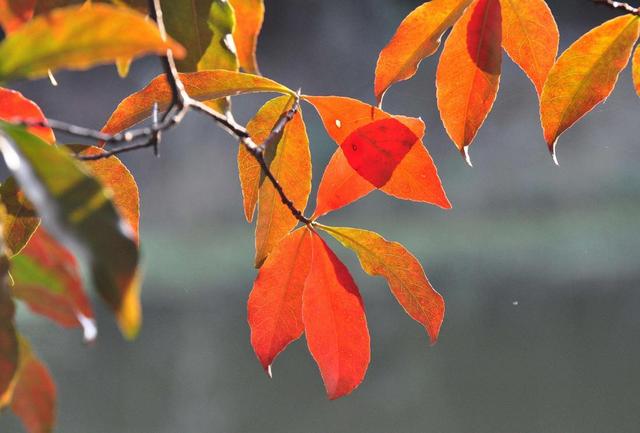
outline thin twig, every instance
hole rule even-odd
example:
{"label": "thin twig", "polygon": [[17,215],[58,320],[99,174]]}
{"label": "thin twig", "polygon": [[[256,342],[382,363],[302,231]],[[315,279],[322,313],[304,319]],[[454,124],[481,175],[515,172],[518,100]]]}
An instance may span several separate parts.
{"label": "thin twig", "polygon": [[640,8],[634,7],[627,3],[611,0],[592,0],[596,3],[603,4],[615,9],[622,9],[628,13],[640,16]]}

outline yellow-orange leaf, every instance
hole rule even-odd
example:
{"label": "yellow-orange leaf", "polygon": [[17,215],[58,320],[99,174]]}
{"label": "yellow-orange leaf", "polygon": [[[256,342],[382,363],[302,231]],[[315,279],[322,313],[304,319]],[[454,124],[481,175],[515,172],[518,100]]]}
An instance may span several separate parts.
{"label": "yellow-orange leaf", "polygon": [[115,62],[118,58],[138,56],[151,53],[162,54],[168,49],[173,49],[175,57],[182,57],[186,51],[171,38],[164,41],[156,25],[141,14],[130,9],[102,4],[96,4],[89,7],[79,7],[75,6],[53,10],[50,14],[36,17],[6,38],[0,45],[0,81],[21,78],[38,78],[47,75],[48,71],[62,68],[71,69],[85,69],[100,63]]}
{"label": "yellow-orange leaf", "polygon": [[300,337],[304,329],[302,318],[302,301],[304,284],[310,269],[311,261],[311,236],[309,230],[303,227],[286,236],[276,247],[266,260],[259,272],[248,300],[248,320],[251,330],[251,343],[257,356],[265,370],[269,371],[269,367],[278,355],[287,345]]}
{"label": "yellow-orange leaf", "polygon": [[438,108],[447,132],[461,152],[470,145],[487,116],[493,105],[498,90],[501,66],[501,16],[499,0],[475,0],[455,25],[445,44],[438,67],[436,79]]}
{"label": "yellow-orange leaf", "polygon": [[374,276],[380,276],[386,279],[392,292],[398,301],[409,315],[424,326],[430,338],[432,343],[436,342],[444,316],[445,307],[443,298],[430,284],[418,260],[399,243],[388,241],[374,232],[352,228],[320,226],[319,227],[334,237],[342,244],[356,253],[365,272]]}
{"label": "yellow-orange leaf", "polygon": [[[305,209],[311,188],[311,159],[308,139],[304,122],[299,109],[295,116],[286,126],[279,141],[266,150],[265,158],[271,171],[288,197],[301,212]],[[260,267],[268,255],[284,236],[295,227],[298,222],[289,209],[282,201],[278,193],[271,182],[265,180],[261,183],[258,196],[258,215],[256,227],[256,252],[255,263],[256,267]],[[264,109],[264,114],[271,113],[271,121],[264,123],[274,125],[283,113],[290,108],[292,102],[290,98],[283,96],[270,101]]]}
{"label": "yellow-orange leaf", "polygon": [[233,34],[233,39],[235,43],[240,67],[245,71],[250,73],[259,74],[259,71],[256,58],[256,48],[259,34],[263,23],[264,15],[264,5],[263,0],[228,0],[235,11],[236,21],[236,25]]}
{"label": "yellow-orange leaf", "polygon": [[637,94],[640,96],[640,49],[636,48],[633,58],[632,63],[632,74],[634,86]]}
{"label": "yellow-orange leaf", "polygon": [[514,62],[520,66],[533,83],[539,96],[540,95],[546,78],[555,60],[557,54],[559,41],[559,32],[554,18],[545,0],[500,0],[502,16],[502,46]]}
{"label": "yellow-orange leaf", "polygon": [[[269,92],[295,95],[294,91],[272,80],[260,76],[224,70],[213,70],[180,74],[186,90],[191,97],[200,101],[207,101],[241,94],[261,92]],[[105,133],[113,133],[122,131],[138,123],[151,115],[154,104],[157,102],[160,110],[166,109],[172,101],[172,93],[164,75],[160,75],[155,78],[143,89],[127,97],[120,103],[103,128]]]}
{"label": "yellow-orange leaf", "polygon": [[555,145],[559,136],[597,105],[609,96],[615,86],[620,72],[628,63],[633,46],[639,35],[639,21],[637,16],[626,15],[608,21],[585,34],[564,52],[550,71],[541,96],[541,119],[545,139],[555,158]]}
{"label": "yellow-orange leaf", "polygon": [[387,89],[396,82],[409,79],[414,76],[421,61],[435,52],[439,46],[443,33],[457,21],[472,0],[433,0],[425,3],[415,9],[403,20],[389,43],[381,52],[378,59],[375,75],[375,91],[376,100],[380,103]]}

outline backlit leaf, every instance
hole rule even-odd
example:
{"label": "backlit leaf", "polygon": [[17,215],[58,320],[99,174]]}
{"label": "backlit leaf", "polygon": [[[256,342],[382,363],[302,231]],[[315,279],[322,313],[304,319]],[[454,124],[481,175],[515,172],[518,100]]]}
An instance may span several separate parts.
{"label": "backlit leaf", "polygon": [[[46,120],[44,115],[38,105],[23,96],[20,92],[13,90],[0,87],[0,119],[10,122],[16,122],[21,120],[40,121]],[[29,127],[28,131],[49,143],[54,143],[55,139],[53,131],[49,128],[43,127]]]}
{"label": "backlit leaf", "polygon": [[382,100],[383,96],[387,89],[396,82],[409,79],[415,74],[421,61],[435,52],[439,46],[443,33],[457,21],[472,0],[431,0],[414,9],[402,22],[389,43],[381,52],[378,59],[375,76],[375,95],[379,104]]}
{"label": "backlit leaf", "polygon": [[[259,76],[224,70],[214,70],[180,74],[186,90],[191,97],[200,101],[205,101],[217,99],[224,97],[250,93],[269,92],[295,95],[295,92],[272,80]],[[127,97],[120,103],[103,128],[103,132],[112,133],[119,132],[131,127],[145,119],[151,115],[154,103],[158,103],[159,109],[163,110],[168,107],[172,99],[171,91],[164,75],[160,75],[155,78],[143,89]]]}
{"label": "backlit leaf", "polygon": [[123,334],[128,337],[133,337],[137,334],[140,324],[138,252],[132,228],[118,214],[110,196],[95,178],[63,148],[48,145],[22,128],[0,122],[0,147],[7,165],[14,174],[26,196],[33,204],[48,230],[59,240],[79,256],[85,258],[91,273],[93,285],[114,312]]}
{"label": "backlit leaf", "polygon": [[304,328],[302,320],[302,305],[303,289],[311,264],[311,234],[306,228],[300,228],[285,237],[274,249],[260,269],[248,301],[248,320],[251,331],[251,342],[257,356],[265,370],[270,371],[269,367],[280,352],[290,343],[296,340],[302,335]]}
{"label": "backlit leaf", "polygon": [[443,321],[445,307],[443,298],[430,284],[418,260],[399,243],[388,241],[376,233],[356,228],[330,227],[319,225],[319,227],[331,235],[346,247],[352,250],[357,254],[363,269],[371,276],[380,276],[386,279],[392,292],[398,301],[409,315],[424,326],[432,343],[436,341]]}
{"label": "backlit leaf", "polygon": [[637,47],[633,56],[632,65],[632,74],[634,86],[637,94],[640,96],[640,51]]}
{"label": "backlit leaf", "polygon": [[264,15],[264,5],[263,0],[228,0],[235,11],[236,21],[236,26],[233,33],[233,37],[236,46],[239,63],[243,70],[250,73],[259,74],[259,71],[256,58],[256,48],[259,34],[263,23]]}
{"label": "backlit leaf", "polygon": [[364,304],[354,280],[345,266],[322,239],[312,231],[312,258],[311,269],[305,283],[303,298],[303,320],[308,347],[320,370],[329,399],[335,399],[351,393],[363,380],[370,360],[370,339],[366,321]]}
{"label": "backlit leaf", "polygon": [[555,145],[559,136],[597,105],[608,97],[615,86],[620,72],[628,63],[632,49],[639,36],[639,21],[637,16],[625,15],[608,21],[585,34],[567,49],[559,58],[551,70],[544,86],[541,98],[541,118],[545,139],[555,158]]}
{"label": "backlit leaf", "polygon": [[[400,122],[415,135],[415,143],[396,166],[387,182],[381,187],[382,191],[397,198],[434,204],[444,208],[451,208],[432,160],[421,140],[425,132],[425,124],[419,119],[401,116],[393,116],[377,108],[351,98],[328,96],[304,96],[317,110],[328,133],[338,145],[343,144],[352,133],[374,123],[394,119]],[[344,206],[366,195],[375,189],[374,185],[353,169],[340,146],[336,151],[326,168],[320,184],[314,218]]]}
{"label": "backlit leaf", "polygon": [[27,304],[31,310],[52,320],[65,327],[83,327],[85,340],[89,341],[95,339],[96,329],[93,319],[94,315],[88,298],[83,289],[80,270],[74,256],[65,248],[40,227],[22,252],[11,260],[11,273],[14,283],[12,287],[13,295]]}
{"label": "backlit leaf", "polygon": [[7,253],[11,256],[19,253],[29,240],[40,224],[40,220],[31,204],[16,184],[15,178],[9,177],[0,187],[0,201],[4,207],[6,212],[2,229]]}
{"label": "backlit leaf", "polygon": [[0,0],[0,25],[4,29],[5,34],[9,34],[15,31],[25,23],[29,21],[33,16],[35,7],[37,0]]}
{"label": "backlit leaf", "polygon": [[445,44],[438,66],[436,78],[438,108],[447,132],[460,151],[466,151],[492,108],[499,86],[502,53],[501,48],[501,35],[502,27],[499,0],[475,0],[455,25]]}
{"label": "backlit leaf", "polygon": [[46,366],[37,358],[24,338],[20,338],[20,365],[15,377],[11,392],[6,402],[0,400],[0,405],[9,403],[12,410],[21,420],[27,433],[52,433],[55,422],[56,394],[56,387]]}
{"label": "backlit leaf", "polygon": [[96,4],[89,7],[71,7],[53,10],[50,14],[38,16],[7,37],[0,45],[0,81],[21,78],[37,78],[46,76],[48,71],[62,68],[71,69],[86,69],[97,64],[112,62],[119,58],[132,57],[148,54],[162,54],[168,49],[172,49],[176,57],[181,58],[185,52],[181,46],[172,40],[163,41],[157,26],[142,15],[130,9],[101,4]]}
{"label": "backlit leaf", "polygon": [[547,76],[555,61],[558,49],[559,39],[559,32],[554,18],[545,0],[500,0],[502,19],[502,46],[514,62],[520,66],[533,83],[539,96]]}
{"label": "backlit leaf", "polygon": [[[266,150],[265,158],[272,173],[278,181],[287,196],[300,211],[304,211],[311,188],[311,157],[309,149],[309,142],[301,112],[299,109],[292,120],[288,122],[279,141]],[[258,214],[256,226],[256,252],[255,263],[256,267],[260,267],[273,248],[279,243],[281,239],[295,227],[298,221],[285,204],[283,204],[280,196],[270,181],[264,180],[260,186],[258,196]],[[291,97],[282,96],[268,102],[261,110],[263,115],[272,117],[270,121],[265,120],[263,124],[273,126],[284,112],[290,108],[293,102]],[[259,144],[262,137],[259,132],[255,138]]]}

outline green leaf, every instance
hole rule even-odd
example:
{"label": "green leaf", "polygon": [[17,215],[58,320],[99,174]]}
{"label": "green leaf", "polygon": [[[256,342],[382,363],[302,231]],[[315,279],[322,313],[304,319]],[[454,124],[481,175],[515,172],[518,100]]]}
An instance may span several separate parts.
{"label": "green leaf", "polygon": [[0,149],[9,168],[14,174],[22,189],[41,217],[45,226],[53,235],[86,263],[91,273],[93,286],[114,312],[123,334],[128,337],[134,337],[139,329],[140,322],[138,252],[132,229],[126,221],[120,217],[108,193],[83,165],[77,161],[65,149],[49,145],[20,127],[0,121]]}

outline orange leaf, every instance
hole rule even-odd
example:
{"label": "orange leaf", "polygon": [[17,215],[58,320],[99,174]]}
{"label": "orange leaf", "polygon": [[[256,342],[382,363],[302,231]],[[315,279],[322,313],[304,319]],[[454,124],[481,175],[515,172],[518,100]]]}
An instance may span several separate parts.
{"label": "orange leaf", "polygon": [[615,86],[620,72],[628,63],[632,49],[639,36],[638,16],[625,15],[608,21],[585,34],[567,49],[559,58],[551,70],[544,86],[541,98],[541,118],[545,139],[555,159],[555,147],[558,137],[597,105],[608,97]]}
{"label": "orange leaf", "polygon": [[632,74],[634,86],[637,94],[640,96],[640,49],[636,48],[632,61]]}
{"label": "orange leaf", "polygon": [[[397,198],[434,204],[447,209],[451,207],[442,186],[432,159],[421,141],[425,131],[425,126],[422,120],[403,116],[393,116],[377,108],[354,99],[334,96],[303,96],[306,100],[314,106],[320,115],[326,130],[338,145],[345,142],[354,131],[376,122],[394,118],[408,128],[415,136],[414,144],[398,164],[388,180],[381,188],[382,191]],[[366,195],[375,189],[373,185],[354,170],[346,158],[342,148],[338,148],[326,168],[320,184],[314,218],[344,206]]]}
{"label": "orange leaf", "polygon": [[48,71],[61,68],[72,69],[86,69],[100,63],[115,62],[118,58],[139,56],[152,53],[163,54],[168,49],[172,49],[177,59],[185,55],[185,49],[171,39],[164,40],[155,24],[141,14],[130,9],[101,4],[94,4],[89,7],[73,6],[53,10],[50,14],[36,17],[8,36],[0,45],[0,80],[9,80],[19,78],[38,78],[47,75]]}
{"label": "orange leaf", "polygon": [[389,87],[397,82],[408,79],[415,75],[421,61],[435,52],[439,46],[443,33],[457,21],[472,0],[432,0],[421,5],[411,12],[402,22],[389,43],[381,52],[378,59],[375,75],[375,94],[378,104],[382,101],[383,95]]}
{"label": "orange leaf", "polygon": [[229,0],[230,3],[234,10],[236,18],[236,26],[233,32],[233,37],[236,47],[239,62],[244,71],[255,74],[259,74],[259,71],[256,58],[256,49],[258,37],[263,23],[264,15],[264,5],[263,0]]}
{"label": "orange leaf", "polygon": [[[295,92],[276,82],[266,78],[254,75],[224,70],[212,70],[190,73],[179,74],[186,90],[191,97],[200,101],[206,101],[247,93],[266,92],[283,93],[295,96]],[[115,133],[128,129],[151,115],[154,104],[157,103],[160,110],[166,109],[172,101],[172,94],[164,75],[160,75],[155,78],[143,89],[125,98],[118,106],[102,129],[106,133]]]}
{"label": "orange leaf", "polygon": [[[308,139],[304,122],[299,110],[291,121],[287,124],[279,141],[273,146],[267,149],[265,157],[272,173],[278,181],[286,194],[298,210],[304,211],[311,188],[311,158]],[[260,267],[271,251],[287,233],[297,225],[298,221],[292,214],[288,207],[284,204],[270,181],[266,180],[260,185],[258,204],[258,216],[256,226],[256,252],[255,263],[256,267]],[[283,96],[266,103],[263,109],[265,114],[270,112],[272,117],[270,124],[275,125],[282,113],[289,109],[292,103],[291,98]]]}
{"label": "orange leaf", "polygon": [[29,21],[33,16],[36,3],[36,0],[0,0],[0,25],[4,29],[5,35],[15,31],[25,23]]}
{"label": "orange leaf", "polygon": [[15,312],[15,305],[8,291],[7,285],[8,260],[5,255],[0,257],[0,357],[0,396],[2,396],[8,391],[12,384],[12,380],[18,367],[18,338],[16,333],[14,320]]}
{"label": "orange leaf", "polygon": [[444,316],[445,305],[442,297],[430,284],[419,262],[405,247],[398,243],[388,241],[376,233],[360,229],[332,227],[317,225],[331,235],[346,247],[352,250],[357,254],[363,269],[370,275],[386,278],[392,292],[398,301],[409,315],[424,326],[432,343],[436,342]]}
{"label": "orange leaf", "polygon": [[21,420],[27,433],[52,433],[55,422],[56,390],[55,385],[47,368],[32,352],[27,343],[23,342],[20,346],[20,368],[16,378],[11,398],[11,409]]}
{"label": "orange leaf", "polygon": [[499,86],[501,64],[501,14],[499,0],[475,0],[454,27],[446,42],[438,66],[436,79],[438,108],[448,134],[461,152],[467,152],[469,146],[492,108]]}
{"label": "orange leaf", "polygon": [[36,313],[46,317],[65,327],[83,327],[85,340],[89,341],[95,338],[96,331],[93,319],[94,315],[88,298],[83,289],[79,266],[73,255],[65,248],[51,237],[41,226],[36,232],[22,252],[12,259],[12,275],[14,282],[12,289],[13,295],[24,302]]}
{"label": "orange leaf", "polygon": [[335,399],[349,394],[362,382],[370,360],[370,339],[366,321],[365,310],[359,291],[348,270],[323,240],[316,233],[312,231],[312,262],[310,272],[305,283],[303,298],[303,320],[308,347],[320,370],[329,399]]}
{"label": "orange leaf", "polygon": [[[24,97],[20,92],[13,90],[0,87],[0,119],[11,122],[15,122],[20,120],[41,121],[45,120],[44,115],[39,107],[32,101]],[[55,142],[55,138],[53,132],[50,128],[42,127],[31,127],[27,129],[30,133],[38,136],[45,141],[49,143]]]}
{"label": "orange leaf", "polygon": [[554,18],[545,0],[500,0],[502,19],[502,46],[514,62],[520,66],[533,83],[538,94],[541,94],[544,83],[557,55],[559,40],[559,32]]}
{"label": "orange leaf", "polygon": [[310,269],[311,257],[311,241],[310,232],[305,228],[300,228],[287,236],[277,245],[261,267],[248,300],[248,320],[251,330],[251,342],[257,356],[265,370],[270,371],[271,364],[281,351],[290,343],[296,340],[302,335],[304,328],[302,320],[302,300],[304,284]]}

